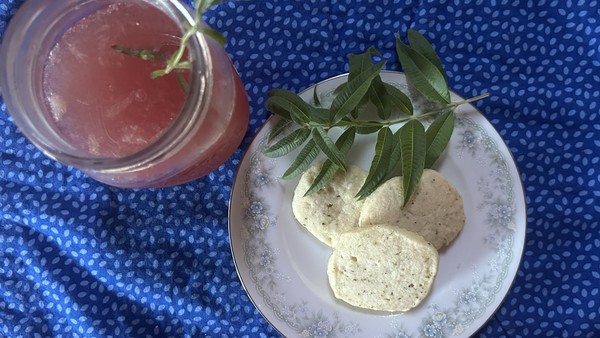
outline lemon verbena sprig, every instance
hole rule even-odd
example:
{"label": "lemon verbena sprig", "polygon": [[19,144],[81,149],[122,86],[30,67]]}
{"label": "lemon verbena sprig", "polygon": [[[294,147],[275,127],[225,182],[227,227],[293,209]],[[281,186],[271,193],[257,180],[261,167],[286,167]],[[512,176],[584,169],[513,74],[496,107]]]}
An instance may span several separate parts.
{"label": "lemon verbena sprig", "polygon": [[223,1],[224,0],[194,0],[195,13],[194,24],[188,27],[182,38],[178,49],[170,57],[167,61],[166,67],[152,72],[150,77],[155,78],[168,74],[176,69],[187,69],[191,68],[191,64],[190,60],[182,60],[184,56],[187,45],[189,41],[195,34],[200,33],[207,35],[222,45],[226,43],[224,36],[218,31],[202,24],[202,14],[211,7]]}
{"label": "lemon verbena sprig", "polygon": [[[226,41],[223,35],[218,31],[209,27],[203,23],[202,16],[208,9],[215,5],[225,0],[194,0],[194,24],[185,23],[186,30],[180,40],[179,46],[175,52],[169,56],[167,56],[155,50],[133,48],[116,45],[112,46],[113,50],[129,56],[131,56],[146,60],[165,61],[165,67],[151,72],[150,76],[154,79],[171,73],[176,70],[181,70],[190,69],[192,64],[189,58],[185,58],[186,54],[186,49],[189,41],[195,34],[200,33],[210,37],[223,46]],[[181,74],[175,73],[182,89],[187,90],[187,84]]]}
{"label": "lemon verbena sprig", "polygon": [[[303,173],[322,152],[327,159],[306,194],[311,194],[323,188],[337,172],[346,170],[345,158],[353,144],[356,134],[376,134],[375,151],[366,179],[356,196],[360,199],[365,198],[390,177],[397,173],[402,174],[403,206],[407,203],[416,189],[425,168],[431,168],[446,148],[454,129],[454,107],[487,97],[488,93],[457,102],[452,101],[441,61],[430,43],[416,30],[408,30],[408,45],[404,44],[398,35],[396,39],[396,51],[408,83],[427,100],[438,105],[436,109],[420,114],[414,114],[414,107],[409,97],[398,88],[381,80],[380,72],[386,61],[373,64],[374,55],[380,56],[379,52],[372,48],[361,54],[349,55],[349,71],[347,81],[336,89],[336,95],[330,107],[323,109],[315,88],[312,105],[308,103],[295,93],[279,89],[271,90],[265,104],[268,110],[282,118],[274,126],[268,139],[269,145],[263,152],[268,157],[280,157],[302,147],[295,159],[283,175],[283,179],[291,179]],[[374,107],[378,119],[364,119],[368,106]],[[334,128],[341,128],[344,132],[334,141],[328,132]],[[420,120],[433,117],[433,121],[426,129]],[[400,125],[399,129],[392,131],[392,125]]]}

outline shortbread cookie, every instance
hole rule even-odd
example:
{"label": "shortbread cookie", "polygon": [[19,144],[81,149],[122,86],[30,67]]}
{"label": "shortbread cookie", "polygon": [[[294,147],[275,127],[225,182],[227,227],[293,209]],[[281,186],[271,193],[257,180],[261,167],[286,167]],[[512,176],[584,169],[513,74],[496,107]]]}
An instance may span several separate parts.
{"label": "shortbread cookie", "polygon": [[364,201],[358,200],[355,196],[366,179],[367,172],[360,168],[352,165],[348,166],[346,173],[340,171],[331,179],[327,185],[320,190],[308,196],[304,196],[321,169],[322,162],[306,170],[302,176],[295,190],[292,202],[293,213],[297,220],[311,233],[319,240],[330,246],[335,246],[338,237],[341,233],[357,227],[362,206]]}
{"label": "shortbread cookie", "polygon": [[408,311],[422,302],[430,291],[437,273],[439,258],[437,250],[421,236],[393,225],[375,225],[368,227],[364,227],[351,230],[340,236],[333,253],[328,262],[328,276],[330,285],[336,297],[354,306],[368,309],[392,312]]}
{"label": "shortbread cookie", "polygon": [[423,173],[420,182],[409,203],[402,208],[402,177],[391,178],[365,199],[360,218],[360,226],[367,226],[375,224],[393,224],[421,235],[439,250],[451,243],[463,228],[465,223],[465,215],[462,197],[452,184],[440,173],[427,168]]}

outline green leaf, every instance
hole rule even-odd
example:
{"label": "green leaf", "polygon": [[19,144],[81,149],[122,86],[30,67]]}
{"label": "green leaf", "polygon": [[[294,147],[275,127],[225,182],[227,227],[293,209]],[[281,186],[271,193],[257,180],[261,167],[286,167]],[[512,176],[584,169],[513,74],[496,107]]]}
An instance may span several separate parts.
{"label": "green leaf", "polygon": [[270,143],[278,136],[282,134],[285,130],[287,130],[292,123],[292,122],[293,121],[282,118],[278,118],[278,120],[271,130],[269,134],[267,142]]}
{"label": "green leaf", "polygon": [[347,85],[349,83],[345,82],[343,83],[342,83],[337,87],[334,89],[333,94],[336,95],[340,93]]}
{"label": "green leaf", "polygon": [[312,139],[307,142],[305,146],[300,152],[297,157],[286,171],[282,176],[283,179],[291,179],[299,175],[305,171],[312,163],[319,153],[319,149],[314,141]]}
{"label": "green leaf", "polygon": [[407,36],[410,46],[413,49],[428,59],[432,64],[436,66],[440,72],[445,78],[445,73],[442,62],[432,46],[426,38],[417,31],[409,28]]}
{"label": "green leaf", "polygon": [[455,118],[453,110],[439,115],[427,129],[426,132],[426,151],[425,168],[430,168],[444,151],[450,139],[454,129]]}
{"label": "green leaf", "polygon": [[338,171],[340,168],[331,162],[332,161],[327,160],[323,164],[319,173],[315,178],[313,182],[309,188],[303,196],[308,196],[318,191],[324,187]]}
{"label": "green leaf", "polygon": [[368,175],[359,191],[356,195],[359,199],[363,199],[373,192],[376,188],[380,186],[391,171],[389,157],[397,143],[397,139],[393,134],[389,127],[384,127],[378,132],[375,148],[375,154],[371,163]]}
{"label": "green leaf", "polygon": [[394,146],[393,150],[390,155],[389,158],[390,175],[394,175],[394,170],[399,169],[399,171],[396,175],[402,175],[402,167],[397,165],[401,161],[402,155],[402,150],[400,138],[400,129],[394,133]]}
{"label": "green leaf", "polygon": [[319,148],[327,157],[331,161],[345,172],[346,171],[346,167],[344,163],[344,156],[339,150],[331,139],[323,127],[316,127],[312,129],[312,135],[313,139],[316,143]]}
{"label": "green leaf", "polygon": [[279,89],[269,91],[269,97],[265,103],[265,105],[269,111],[295,121],[302,125],[310,122],[310,116],[314,108],[303,100],[301,97],[291,91]]}
{"label": "green leaf", "polygon": [[[378,132],[381,128],[381,126],[357,126],[356,129],[356,133],[359,134],[370,134]],[[366,121],[367,123],[370,121]]]}
{"label": "green leaf", "polygon": [[402,43],[398,35],[396,38],[396,50],[407,79],[422,95],[435,102],[447,104],[451,102],[450,95],[444,74],[429,60],[418,52]]}
{"label": "green leaf", "polygon": [[348,82],[349,82],[373,65],[372,59],[373,55],[382,55],[375,48],[371,47],[366,52],[359,54],[352,54],[348,57],[349,63],[349,69]]}
{"label": "green leaf", "polygon": [[400,128],[400,133],[402,173],[403,201],[403,207],[407,204],[418,185],[424,169],[426,148],[425,129],[419,120],[411,120]]}
{"label": "green leaf", "polygon": [[371,84],[371,88],[369,89],[368,94],[369,98],[376,108],[378,116],[383,120],[387,120],[391,115],[392,106],[388,92],[386,90],[384,82],[381,80],[380,76],[375,77]]}
{"label": "green leaf", "polygon": [[301,145],[307,140],[310,135],[310,130],[307,128],[301,128],[295,130],[288,135],[284,137],[280,140],[263,151],[263,155],[270,157],[279,157],[287,154],[297,148]]}
{"label": "green leaf", "polygon": [[271,97],[281,97],[288,101],[302,111],[307,113],[314,108],[297,94],[288,90],[282,89],[274,89],[269,91],[268,96]]}
{"label": "green leaf", "polygon": [[265,102],[265,108],[272,113],[278,115],[287,120],[292,120],[291,116],[290,111],[291,110],[289,101],[286,100],[280,97],[274,96],[276,97],[269,97]]}
{"label": "green leaf", "polygon": [[346,156],[351,148],[354,142],[356,133],[356,128],[352,127],[345,130],[336,141],[336,146],[340,151],[340,153],[344,156]]}
{"label": "green leaf", "polygon": [[167,59],[165,55],[157,51],[148,49],[141,49],[125,47],[120,45],[112,45],[111,48],[116,51],[120,53],[125,55],[139,58],[143,60],[156,60],[163,61]]}
{"label": "green leaf", "polygon": [[385,62],[381,62],[362,72],[349,82],[344,88],[336,97],[332,103],[331,108],[331,113],[334,118],[333,122],[337,122],[347,115],[354,111],[354,110],[361,102],[368,90],[371,84],[371,82],[379,73]]}
{"label": "green leaf", "polygon": [[[329,160],[325,160],[322,167],[320,171],[311,185],[307,191],[304,196],[307,196],[319,190],[325,186],[340,168],[334,164]],[[340,135],[340,137],[336,141],[336,146],[340,151],[343,156],[346,156],[352,146],[355,139],[356,132],[354,128],[349,128]]]}
{"label": "green leaf", "polygon": [[313,92],[313,103],[315,107],[320,107],[321,105],[321,104],[318,93],[317,92],[317,87],[315,84]]}
{"label": "green leaf", "polygon": [[304,126],[310,123],[311,120],[309,115],[295,104],[284,97],[280,96],[272,96],[267,99],[265,103],[265,107],[272,113],[280,116],[286,119],[292,120],[294,122],[299,125]]}
{"label": "green leaf", "polygon": [[290,112],[291,119],[297,124],[303,126],[310,124],[311,120],[310,121],[310,116],[305,114],[305,112],[296,108],[296,107],[292,106]]}
{"label": "green leaf", "polygon": [[329,109],[325,108],[313,108],[311,112],[310,119],[311,117],[312,122],[315,122],[319,124],[326,125],[328,125],[327,126],[331,124],[331,118]]}
{"label": "green leaf", "polygon": [[361,115],[368,111],[368,104],[370,100],[367,93],[355,108],[350,114],[345,117],[349,116],[354,119],[358,119]]}
{"label": "green leaf", "polygon": [[387,92],[392,105],[398,109],[400,113],[403,113],[409,115],[413,115],[413,107],[412,103],[407,95],[402,92],[401,90],[390,84],[384,82],[384,86]]}

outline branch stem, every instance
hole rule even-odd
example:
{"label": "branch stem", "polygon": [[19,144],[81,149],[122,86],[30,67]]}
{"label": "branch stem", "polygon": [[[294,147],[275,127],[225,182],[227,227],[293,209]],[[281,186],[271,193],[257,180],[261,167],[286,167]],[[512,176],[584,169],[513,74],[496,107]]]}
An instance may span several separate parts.
{"label": "branch stem", "polygon": [[423,113],[418,115],[414,115],[405,117],[390,121],[363,121],[359,120],[343,121],[338,122],[335,126],[344,127],[388,127],[397,124],[404,123],[408,121],[416,119],[420,119],[434,115],[441,112],[453,109],[461,105],[483,99],[490,95],[489,93],[485,93],[480,95],[473,97],[460,101],[450,103],[440,108]]}

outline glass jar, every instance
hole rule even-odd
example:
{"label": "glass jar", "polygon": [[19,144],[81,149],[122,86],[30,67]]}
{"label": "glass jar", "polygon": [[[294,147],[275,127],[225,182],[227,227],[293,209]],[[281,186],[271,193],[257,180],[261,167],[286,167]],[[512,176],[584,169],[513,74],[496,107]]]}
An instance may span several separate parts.
{"label": "glass jar", "polygon": [[[48,156],[58,161],[78,168],[97,180],[113,186],[137,188],[178,185],[208,174],[226,161],[241,143],[248,125],[248,98],[240,79],[223,47],[201,33],[194,34],[186,47],[191,67],[170,79],[151,79],[149,74],[133,74],[132,66],[124,67],[121,62],[151,69],[161,60],[144,60],[109,49],[117,42],[128,48],[146,48],[149,41],[171,40],[170,53],[176,49],[178,39],[194,21],[194,14],[178,0],[99,0],[65,1],[28,0],[19,9],[8,26],[0,52],[0,68],[7,70],[0,75],[0,86],[7,109],[18,127],[31,142]],[[68,40],[83,28],[95,33],[84,40],[92,43],[78,45],[76,39]],[[173,112],[167,114],[163,104],[179,94],[182,98]],[[181,85],[182,77],[186,88],[173,89],[156,87]],[[127,104],[134,104],[135,110],[118,110]],[[174,26],[174,31],[161,32],[162,26]],[[153,28],[147,26],[157,21],[167,20]],[[119,25],[125,25],[120,33],[113,32]],[[102,36],[94,34],[103,30],[110,32]],[[118,100],[101,93],[108,95],[118,94]],[[110,53],[108,59],[98,53]],[[155,36],[148,35],[156,29]],[[120,16],[99,16],[107,14]],[[132,82],[123,88],[125,82]]]}

